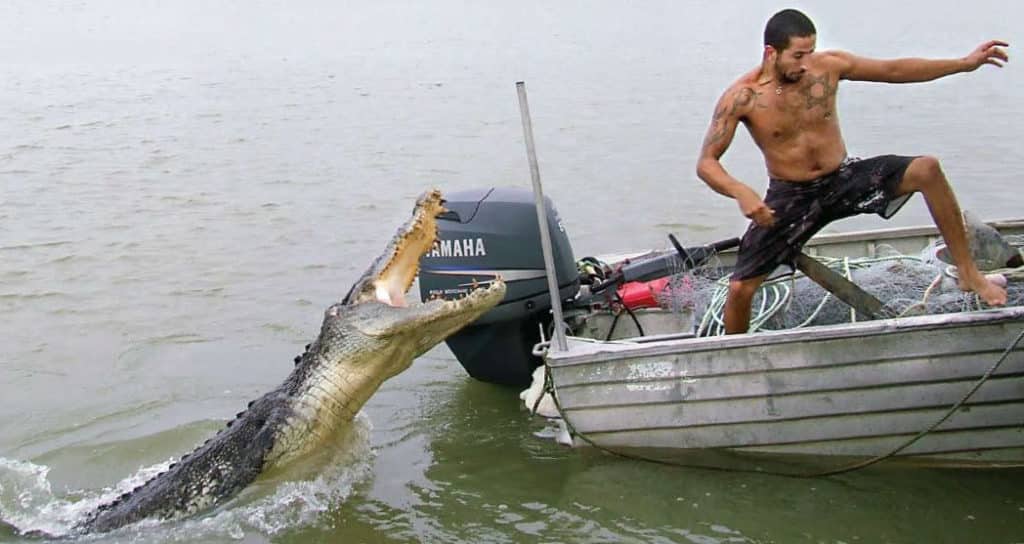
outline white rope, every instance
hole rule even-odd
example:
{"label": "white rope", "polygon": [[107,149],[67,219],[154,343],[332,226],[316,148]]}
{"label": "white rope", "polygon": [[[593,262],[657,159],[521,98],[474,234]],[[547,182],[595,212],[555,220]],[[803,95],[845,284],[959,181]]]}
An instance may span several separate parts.
{"label": "white rope", "polygon": [[[765,327],[780,311],[788,311],[795,293],[795,280],[806,276],[799,272],[793,274],[764,282],[759,288],[755,296],[760,295],[760,305],[752,314],[748,331],[773,330]],[[724,317],[724,308],[728,292],[729,277],[723,277],[716,281],[716,286],[697,330],[697,336],[713,336],[725,334]],[[889,262],[911,261],[921,263],[922,259],[914,256],[898,255],[886,256],[851,260],[847,257],[839,258],[817,258],[826,266],[833,269],[841,269],[844,276],[852,281],[854,271]],[[800,328],[810,325],[820,314],[832,295],[826,289],[822,298],[808,317],[799,324],[789,328]],[[924,307],[928,297],[941,280],[941,274],[927,289],[922,300],[911,305],[899,315],[904,315],[913,308]],[[856,310],[850,309],[850,322],[856,322]],[[1014,270],[1024,279],[1024,267]]]}

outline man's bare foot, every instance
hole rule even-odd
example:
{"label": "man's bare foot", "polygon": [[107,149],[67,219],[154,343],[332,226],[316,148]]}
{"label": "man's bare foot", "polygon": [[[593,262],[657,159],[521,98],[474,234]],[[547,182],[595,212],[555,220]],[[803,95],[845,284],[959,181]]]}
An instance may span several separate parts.
{"label": "man's bare foot", "polygon": [[987,304],[991,306],[1002,306],[1006,304],[1007,296],[1005,289],[999,285],[996,279],[981,275],[980,273],[974,273],[971,279],[961,276],[958,283],[961,290],[966,291],[974,292]]}

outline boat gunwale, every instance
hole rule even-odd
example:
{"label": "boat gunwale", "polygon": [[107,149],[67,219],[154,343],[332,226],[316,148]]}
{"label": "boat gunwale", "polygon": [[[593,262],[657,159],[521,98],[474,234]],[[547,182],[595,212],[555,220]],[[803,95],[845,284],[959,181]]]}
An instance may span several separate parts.
{"label": "boat gunwale", "polygon": [[[818,234],[804,246],[809,248],[834,244],[857,242],[868,242],[876,240],[889,240],[893,239],[932,236],[940,236],[938,228],[934,225],[921,225],[917,226],[895,227],[890,228],[862,230],[839,233]],[[1024,218],[1006,218],[985,221],[986,224],[998,230],[1024,230]]]}
{"label": "boat gunwale", "polygon": [[553,368],[565,367],[630,358],[684,354],[742,348],[756,348],[812,341],[835,340],[933,330],[969,328],[1015,322],[1024,322],[1024,305],[966,312],[894,318],[843,324],[811,326],[802,328],[732,335],[661,340],[641,343],[634,343],[622,341],[600,341],[584,339],[571,342],[566,352],[549,349],[545,356],[546,362]]}

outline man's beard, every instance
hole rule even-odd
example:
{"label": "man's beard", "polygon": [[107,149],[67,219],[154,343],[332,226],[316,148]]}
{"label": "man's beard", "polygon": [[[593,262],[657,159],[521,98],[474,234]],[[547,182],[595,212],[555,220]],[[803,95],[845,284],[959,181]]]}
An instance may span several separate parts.
{"label": "man's beard", "polygon": [[794,75],[788,74],[779,67],[778,63],[776,63],[775,70],[780,82],[787,83],[795,83],[799,82],[804,74],[804,71],[799,71]]}
{"label": "man's beard", "polygon": [[796,75],[791,74],[787,74],[778,70],[779,78],[783,83],[798,83],[804,76],[804,72],[797,72]]}

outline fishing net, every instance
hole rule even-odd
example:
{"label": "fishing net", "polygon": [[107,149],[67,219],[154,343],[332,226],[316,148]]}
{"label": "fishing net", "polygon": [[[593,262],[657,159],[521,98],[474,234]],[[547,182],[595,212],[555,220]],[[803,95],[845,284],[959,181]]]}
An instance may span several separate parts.
{"label": "fishing net", "polygon": [[[903,255],[882,245],[875,257],[852,259],[818,259],[826,265],[880,300],[890,315],[903,316],[951,313],[982,309],[978,296],[959,290],[954,268],[938,258],[942,245],[934,245],[927,248],[919,255]],[[870,317],[858,313],[800,272],[764,282],[753,299],[750,332],[864,321]],[[658,298],[662,307],[678,312],[693,312],[696,332],[700,337],[724,334],[723,309],[727,292],[728,278],[727,271],[713,261],[707,266],[674,274]],[[1011,280],[1007,284],[1008,305],[1024,305],[1024,271],[1020,268],[996,270]],[[1024,242],[1020,237],[1007,237],[1007,241],[1018,250]]]}

